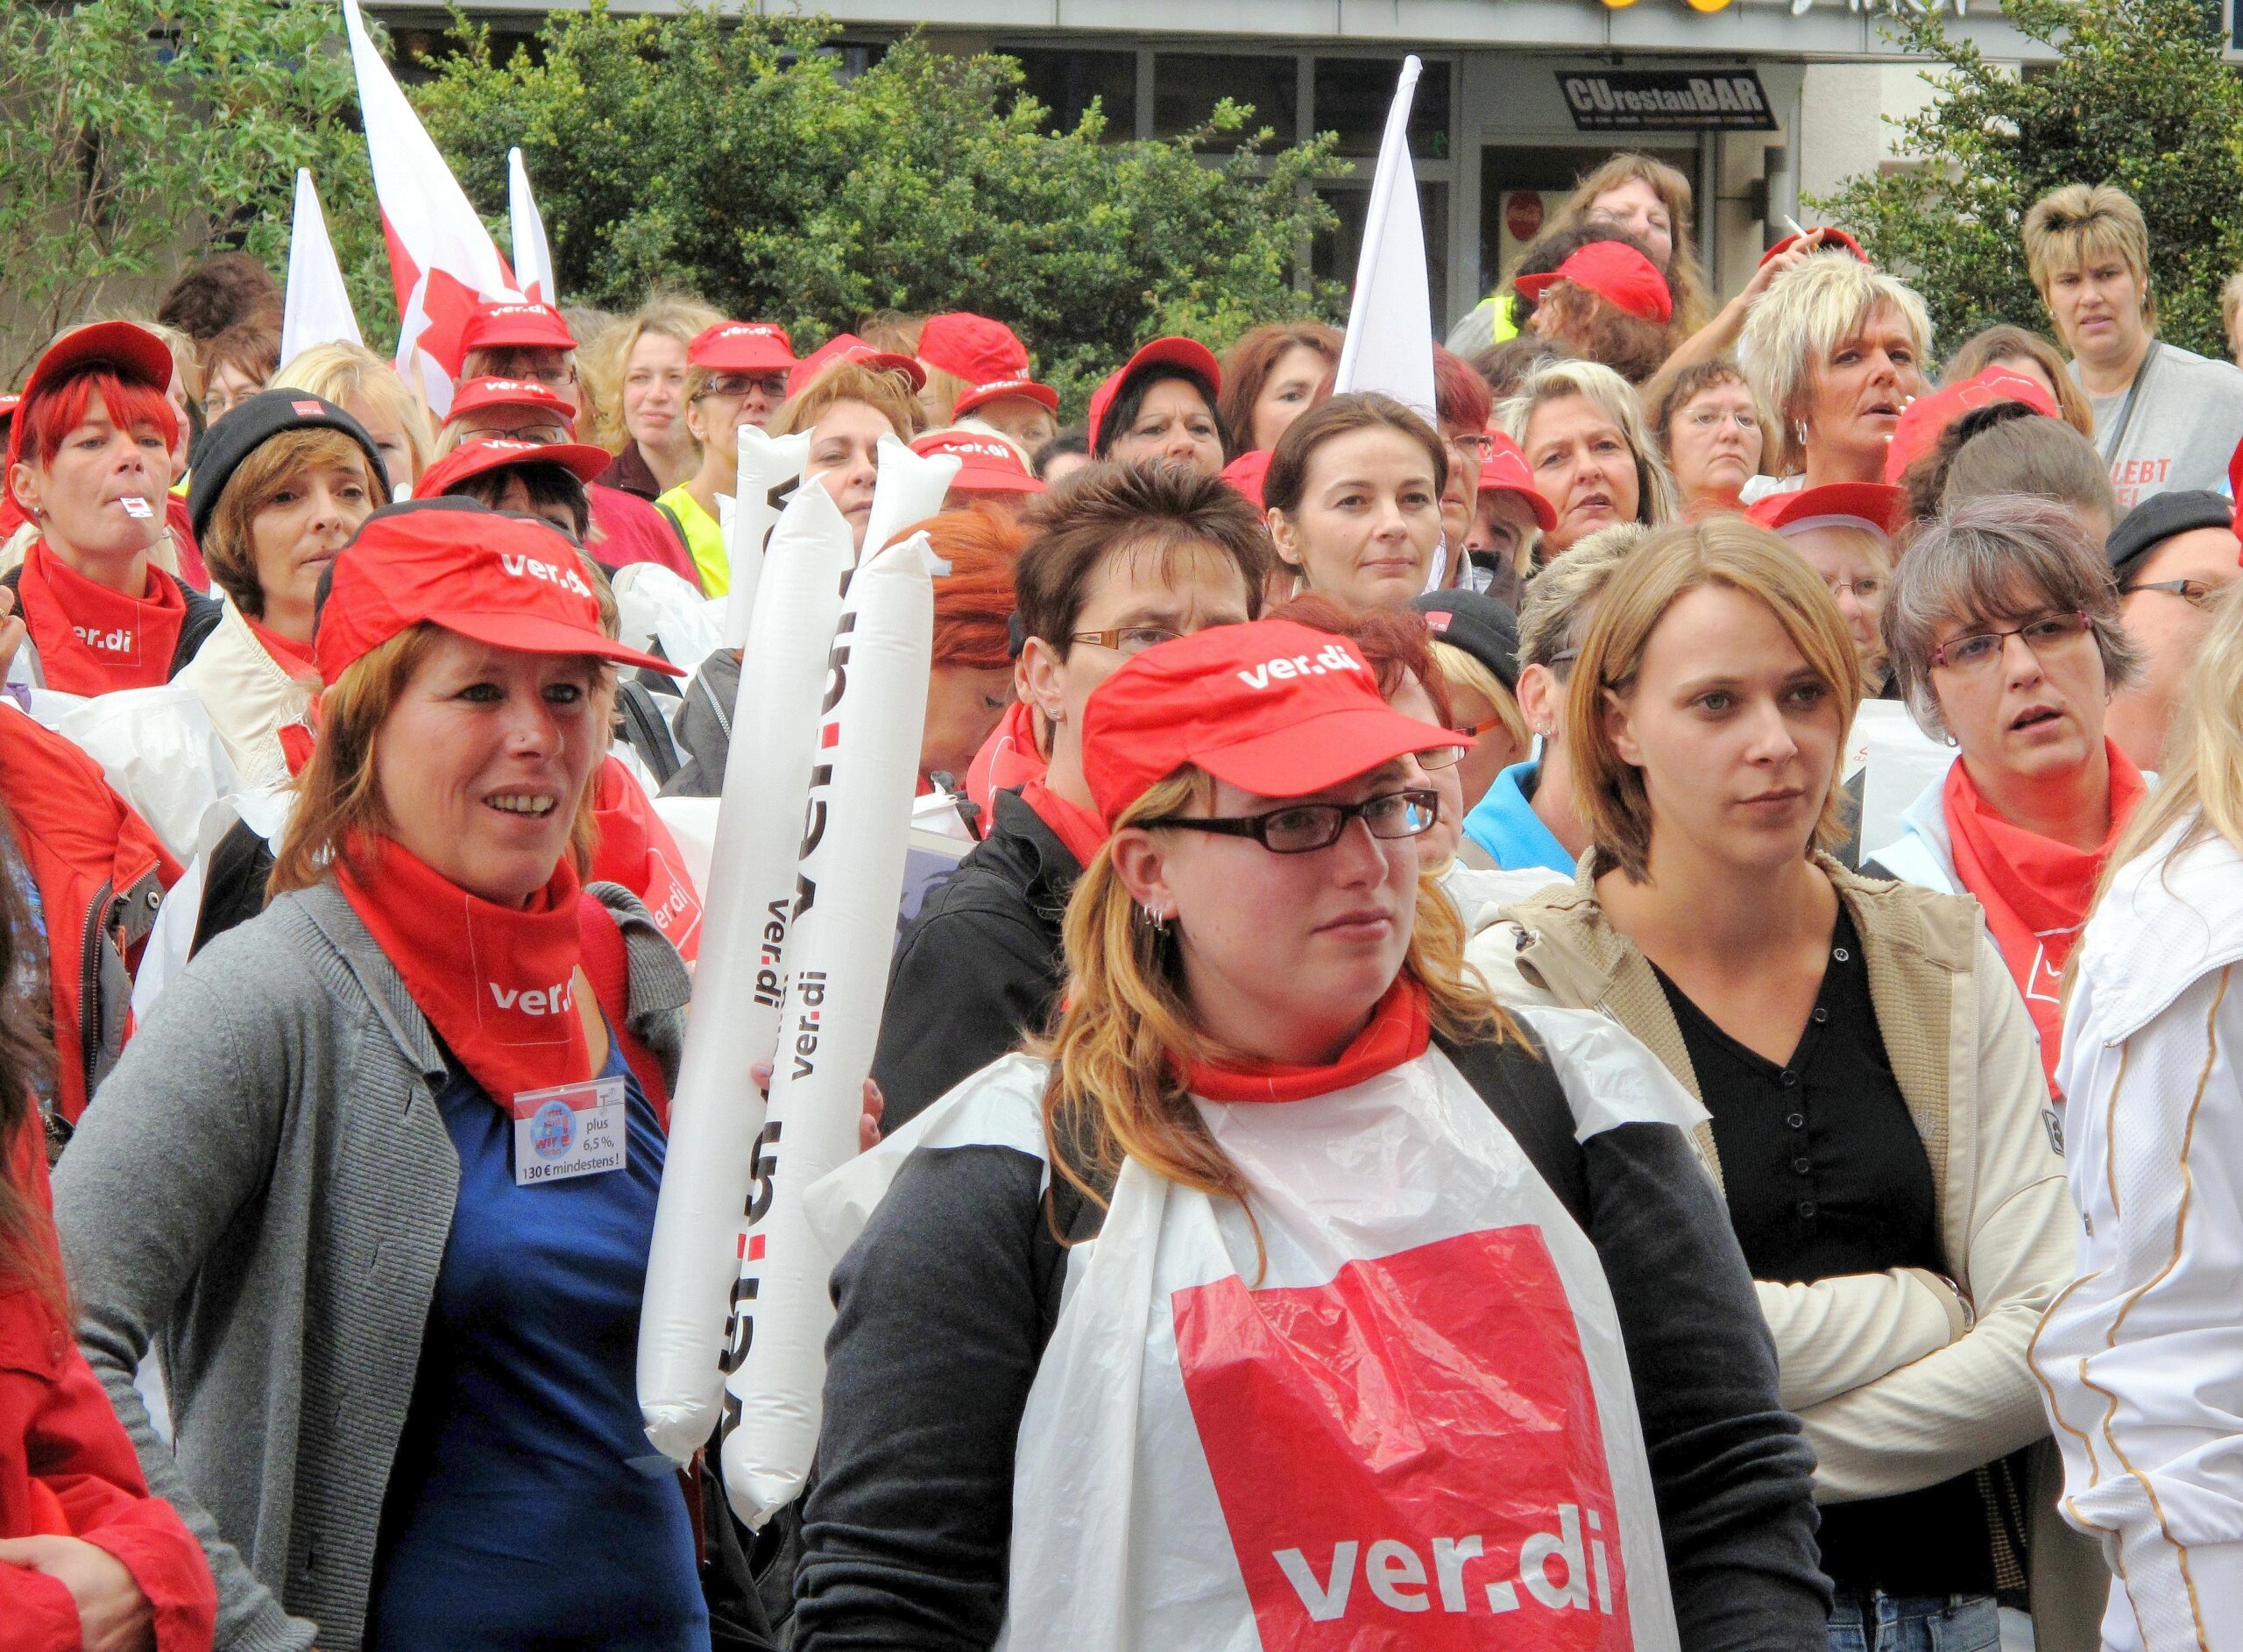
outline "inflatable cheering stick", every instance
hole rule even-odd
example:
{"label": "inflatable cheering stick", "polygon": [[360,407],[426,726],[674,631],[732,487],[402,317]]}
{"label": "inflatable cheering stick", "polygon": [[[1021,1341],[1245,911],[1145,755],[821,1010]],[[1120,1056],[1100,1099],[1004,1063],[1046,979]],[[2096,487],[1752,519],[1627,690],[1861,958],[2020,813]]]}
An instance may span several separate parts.
{"label": "inflatable cheering stick", "polygon": [[867,522],[861,560],[867,563],[908,529],[938,513],[961,462],[953,455],[921,456],[894,437],[881,436],[876,448],[877,480]]}
{"label": "inflatable cheering stick", "polygon": [[849,525],[824,487],[798,488],[772,532],[742,660],[731,749],[707,884],[704,934],[649,1257],[638,1352],[638,1388],[647,1437],[664,1456],[685,1465],[717,1428],[724,1380],[744,1349],[746,1329],[734,1298],[763,1100],[749,1073],[752,1063],[772,1059],[779,1018],[805,797],[809,790],[826,658],[854,554]]}
{"label": "inflatable cheering stick", "polygon": [[802,1491],[820,1430],[824,1340],[834,1315],[827,1288],[832,1260],[804,1216],[803,1190],[856,1154],[863,1084],[871,1067],[893,949],[930,667],[934,596],[923,534],[876,555],[857,571],[832,646],[802,845],[788,958],[789,979],[738,1288],[745,1359],[728,1379],[723,1472],[733,1510],[757,1528]]}
{"label": "inflatable cheering stick", "polygon": [[774,438],[759,427],[743,423],[739,431],[738,465],[733,508],[726,526],[730,578],[722,632],[724,646],[741,649],[746,644],[769,536],[801,479],[811,441],[810,433]]}

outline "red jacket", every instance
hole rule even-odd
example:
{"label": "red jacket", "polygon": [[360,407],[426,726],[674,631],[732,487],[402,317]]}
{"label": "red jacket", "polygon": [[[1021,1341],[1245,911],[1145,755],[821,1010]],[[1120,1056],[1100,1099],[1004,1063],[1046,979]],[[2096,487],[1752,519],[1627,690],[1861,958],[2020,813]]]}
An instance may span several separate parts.
{"label": "red jacket", "polygon": [[[37,1290],[0,1291],[0,1536],[74,1536],[103,1549],[124,1564],[152,1606],[157,1652],[208,1652],[213,1644],[216,1599],[215,1583],[199,1543],[168,1503],[149,1494],[133,1449],[102,1387],[67,1330]],[[79,1614],[67,1588],[46,1574],[0,1564],[0,1641],[12,1652],[78,1652],[83,1641]],[[26,1127],[4,1168],[51,1211],[40,1133]]]}
{"label": "red jacket", "polygon": [[595,483],[589,490],[591,529],[584,548],[601,566],[614,570],[637,562],[655,562],[678,574],[699,591],[700,576],[690,554],[666,518],[650,504],[631,493]]}
{"label": "red jacket", "polygon": [[17,846],[37,886],[49,952],[58,1112],[74,1126],[96,1086],[119,1057],[129,1028],[130,965],[152,924],[161,896],[182,872],[150,828],[107,783],[97,763],[74,745],[8,705],[0,709],[0,801],[12,822]]}

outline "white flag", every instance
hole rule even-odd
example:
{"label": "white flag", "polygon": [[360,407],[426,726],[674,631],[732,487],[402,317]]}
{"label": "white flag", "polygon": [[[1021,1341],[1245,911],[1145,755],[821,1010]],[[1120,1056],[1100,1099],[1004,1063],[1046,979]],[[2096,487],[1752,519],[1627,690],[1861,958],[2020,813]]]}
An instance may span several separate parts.
{"label": "white flag", "polygon": [[1437,423],[1433,351],[1433,334],[1427,265],[1416,180],[1408,142],[1409,120],[1421,61],[1414,54],[1405,58],[1387,122],[1373,180],[1348,326],[1335,378],[1335,392],[1383,392]]}
{"label": "white flag", "polygon": [[403,317],[396,358],[399,371],[420,388],[438,415],[449,409],[452,381],[462,365],[461,334],[477,302],[523,299],[490,235],[367,34],[357,0],[342,0],[398,307]]}
{"label": "white flag", "polygon": [[550,306],[558,305],[557,286],[550,250],[542,222],[532,194],[521,150],[517,146],[509,151],[509,202],[513,275],[522,293],[530,300]]}
{"label": "white flag", "polygon": [[279,358],[285,364],[311,346],[336,342],[364,343],[309,170],[301,168],[297,171],[293,224],[285,296]]}

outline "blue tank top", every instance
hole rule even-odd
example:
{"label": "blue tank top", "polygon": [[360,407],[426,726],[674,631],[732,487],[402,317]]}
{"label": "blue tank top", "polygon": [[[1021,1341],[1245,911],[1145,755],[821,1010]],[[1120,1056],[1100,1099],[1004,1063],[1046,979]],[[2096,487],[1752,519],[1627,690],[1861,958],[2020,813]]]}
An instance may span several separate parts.
{"label": "blue tank top", "polygon": [[386,1494],[368,1617],[368,1652],[558,1652],[626,1647],[639,1652],[706,1652],[711,1641],[688,1514],[675,1472],[653,1461],[636,1401],[635,1358],[642,1288],[666,1143],[651,1109],[612,1039],[605,1075],[626,1080],[628,1142],[626,1168],[544,1186],[515,1185],[511,1118],[455,1064],[437,1102],[461,1161],[458,1197],[434,1295],[413,1397]]}

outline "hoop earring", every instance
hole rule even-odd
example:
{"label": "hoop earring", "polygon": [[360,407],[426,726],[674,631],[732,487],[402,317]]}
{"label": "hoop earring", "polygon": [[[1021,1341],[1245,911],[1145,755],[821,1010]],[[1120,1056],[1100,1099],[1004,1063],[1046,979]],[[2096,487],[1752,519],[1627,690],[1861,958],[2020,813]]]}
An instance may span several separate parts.
{"label": "hoop earring", "polygon": [[1136,911],[1136,917],[1141,925],[1157,938],[1165,938],[1169,931],[1169,914],[1139,907]]}

